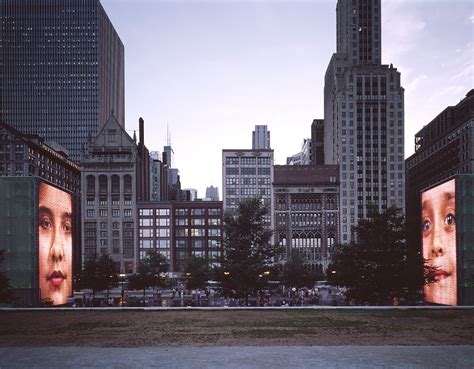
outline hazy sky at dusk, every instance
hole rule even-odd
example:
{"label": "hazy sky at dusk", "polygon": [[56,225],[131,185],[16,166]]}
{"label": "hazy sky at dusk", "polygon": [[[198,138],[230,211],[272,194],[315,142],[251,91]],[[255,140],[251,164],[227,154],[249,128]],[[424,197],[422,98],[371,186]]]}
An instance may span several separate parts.
{"label": "hazy sky at dusk", "polygon": [[[207,1],[101,0],[125,47],[126,99],[126,130],[138,129],[138,117],[145,118],[145,143],[150,151],[161,151],[166,142],[168,125],[183,188],[196,188],[201,198],[207,186],[218,186],[221,197],[221,149],[251,148],[251,133],[256,124],[268,124],[276,164],[285,164],[286,158],[300,151],[303,138],[310,136],[310,124],[314,118],[323,118],[323,92],[325,71],[335,47],[335,0],[287,1]],[[386,65],[391,63],[401,71],[402,85],[405,89],[405,157],[414,152],[414,134],[449,105],[455,105],[474,85],[474,3],[469,0],[426,1],[422,0],[382,0],[382,60]]]}

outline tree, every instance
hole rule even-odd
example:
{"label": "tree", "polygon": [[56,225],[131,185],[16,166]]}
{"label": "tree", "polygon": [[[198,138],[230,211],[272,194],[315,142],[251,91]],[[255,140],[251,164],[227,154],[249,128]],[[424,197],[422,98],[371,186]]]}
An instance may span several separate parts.
{"label": "tree", "polygon": [[[375,209],[369,209],[368,219],[362,219],[355,228],[357,242],[352,241],[349,245],[338,245],[329,267],[327,277],[331,284],[346,287],[346,298],[358,304],[380,305],[393,303],[395,299],[407,299],[413,295],[413,288],[420,289],[425,283],[433,280],[433,268],[425,265],[424,280],[419,279],[417,287],[412,275],[416,272],[413,267],[413,263],[406,263],[411,251],[406,241],[406,234],[404,218],[401,214],[401,209],[391,207],[381,214]],[[417,266],[423,271],[423,265]]]}
{"label": "tree", "polygon": [[133,290],[143,290],[143,303],[145,305],[146,289],[152,287],[166,286],[166,279],[164,275],[168,270],[169,266],[165,257],[161,254],[153,250],[148,252],[147,256],[139,262],[137,273],[136,273],[128,277],[128,287]]}
{"label": "tree", "polygon": [[298,250],[293,250],[289,259],[283,266],[281,270],[280,281],[287,286],[300,288],[301,287],[313,287],[316,280],[320,280],[324,278],[322,271],[312,271],[310,266],[306,264],[304,259]]}
{"label": "tree", "polygon": [[211,270],[209,266],[209,261],[206,259],[198,257],[193,257],[188,260],[185,268],[186,282],[186,289],[202,289],[206,287],[206,283],[211,277]]}
{"label": "tree", "polygon": [[270,244],[272,232],[265,227],[264,216],[267,212],[260,199],[249,199],[240,203],[235,217],[227,214],[224,220],[224,255],[221,267],[218,271],[216,277],[221,282],[225,292],[234,291],[237,297],[244,297],[248,306],[248,295],[263,287],[266,283],[267,279],[260,276],[266,275],[273,257],[281,251]]}
{"label": "tree", "polygon": [[[13,296],[12,291],[9,280],[9,279],[4,272],[0,272],[0,303],[10,303],[11,301]],[[0,250],[0,265],[3,263],[4,259],[4,250]]]}
{"label": "tree", "polygon": [[80,274],[78,283],[81,289],[87,288],[92,290],[93,300],[94,301],[96,293],[107,289],[107,296],[111,287],[112,288],[118,286],[118,279],[115,268],[115,264],[109,255],[103,255],[98,259],[94,257],[87,259]]}

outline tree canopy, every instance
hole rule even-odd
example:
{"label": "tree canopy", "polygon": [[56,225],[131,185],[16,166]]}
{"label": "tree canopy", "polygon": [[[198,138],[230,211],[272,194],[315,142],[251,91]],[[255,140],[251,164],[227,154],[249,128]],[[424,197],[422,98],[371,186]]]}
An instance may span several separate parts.
{"label": "tree canopy", "polygon": [[143,260],[141,260],[138,266],[137,273],[136,273],[128,277],[128,287],[133,290],[143,290],[143,296],[145,297],[147,288],[153,288],[166,285],[166,280],[164,273],[168,272],[169,266],[164,256],[152,249]]}
{"label": "tree canopy", "polygon": [[304,259],[298,250],[292,250],[289,260],[283,265],[281,270],[280,277],[280,281],[284,284],[289,287],[313,287],[316,280],[320,280],[324,279],[324,274],[320,271],[313,271],[310,266],[306,264]]}
{"label": "tree canopy", "polygon": [[97,292],[108,290],[118,285],[118,279],[114,263],[109,255],[103,255],[99,258],[93,257],[86,260],[79,276],[78,284],[81,289],[87,288],[92,290],[94,299]]}
{"label": "tree canopy", "polygon": [[[328,279],[332,284],[347,287],[346,298],[357,304],[383,305],[393,303],[395,299],[409,299],[413,294],[413,263],[407,263],[410,253],[409,246],[406,241],[406,235],[404,218],[401,213],[401,209],[392,207],[381,213],[374,209],[370,209],[367,219],[362,219],[355,228],[356,240],[347,245],[339,245],[328,269]],[[414,288],[420,289],[424,283],[431,280],[432,268],[425,266],[425,281],[420,279],[418,285]],[[423,265],[418,265],[419,268],[423,269]]]}
{"label": "tree canopy", "polygon": [[206,287],[206,283],[212,277],[212,273],[207,259],[197,257],[193,257],[188,260],[185,268],[186,284],[186,289],[195,289],[199,288],[202,289]]}
{"label": "tree canopy", "polygon": [[240,203],[235,216],[226,214],[224,221],[224,255],[221,267],[217,273],[217,279],[221,282],[223,287],[226,292],[234,291],[237,297],[244,297],[248,304],[248,295],[263,287],[265,285],[267,278],[261,278],[268,272],[273,257],[279,254],[280,250],[276,248],[270,243],[272,232],[265,226],[264,217],[267,211],[260,199],[255,198],[246,200]]}

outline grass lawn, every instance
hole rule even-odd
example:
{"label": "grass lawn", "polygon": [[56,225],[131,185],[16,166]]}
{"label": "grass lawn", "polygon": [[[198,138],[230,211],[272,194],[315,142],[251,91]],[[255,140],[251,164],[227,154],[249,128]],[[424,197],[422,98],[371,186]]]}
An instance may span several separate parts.
{"label": "grass lawn", "polygon": [[0,346],[75,346],[128,347],[182,345],[212,346],[217,345],[248,345],[253,346],[290,345],[474,345],[474,310],[257,310],[200,311],[191,309],[172,311],[43,311],[0,312]]}

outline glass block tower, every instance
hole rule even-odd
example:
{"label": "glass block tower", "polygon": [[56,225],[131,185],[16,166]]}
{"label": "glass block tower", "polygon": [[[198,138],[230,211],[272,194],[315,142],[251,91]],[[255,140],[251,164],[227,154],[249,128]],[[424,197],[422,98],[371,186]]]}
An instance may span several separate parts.
{"label": "glass block tower", "polygon": [[99,0],[2,0],[0,15],[2,30],[0,40],[0,120],[27,134],[38,134],[65,147],[73,160],[80,160],[82,148],[88,137],[95,137],[112,114],[123,128],[124,124],[124,47]]}
{"label": "glass block tower", "polygon": [[359,219],[366,217],[369,206],[374,206],[381,210],[393,205],[404,209],[405,178],[404,163],[404,91],[400,83],[400,73],[392,65],[381,65],[381,0],[337,0],[337,52],[333,54],[325,74],[324,107],[324,156],[326,164],[340,164],[341,193],[340,231],[342,243],[349,242],[353,234],[350,229],[357,224]]}

